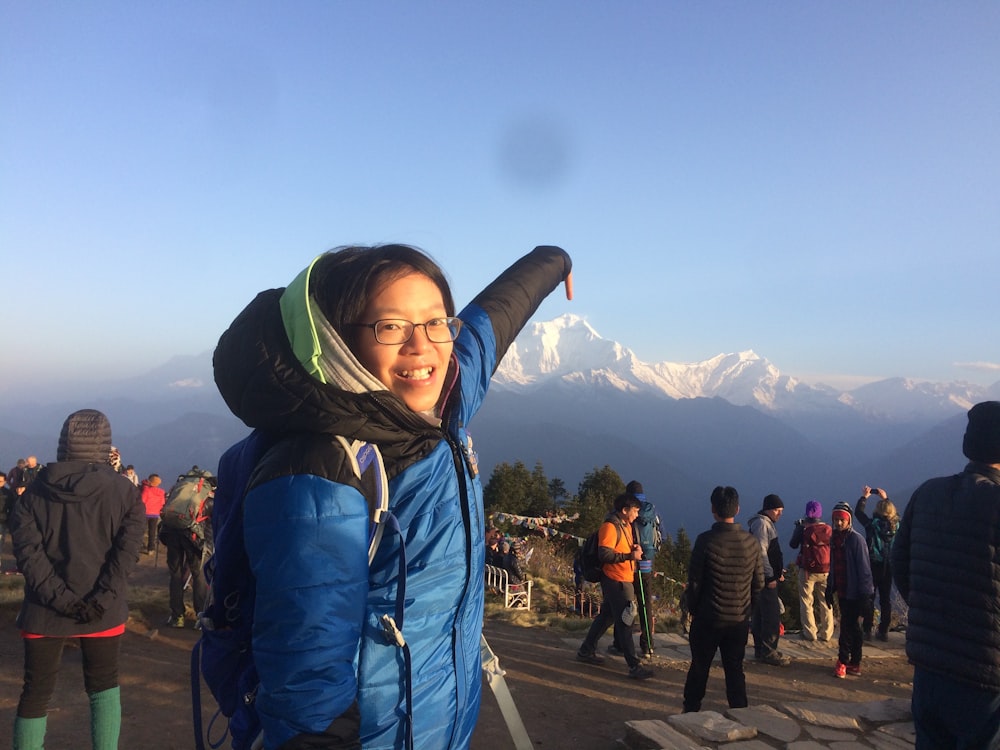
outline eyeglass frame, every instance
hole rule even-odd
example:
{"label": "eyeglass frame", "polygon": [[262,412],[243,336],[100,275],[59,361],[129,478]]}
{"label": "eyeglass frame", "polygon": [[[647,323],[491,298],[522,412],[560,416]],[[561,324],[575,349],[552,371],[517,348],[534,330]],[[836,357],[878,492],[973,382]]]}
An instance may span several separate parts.
{"label": "eyeglass frame", "polygon": [[[422,323],[418,323],[403,319],[390,318],[377,320],[371,323],[347,323],[349,327],[372,329],[376,342],[381,345],[396,346],[408,343],[412,338],[417,327],[423,327],[425,335],[429,342],[436,344],[453,343],[459,336],[463,323],[461,319],[453,316],[443,316],[430,319]],[[392,322],[410,326],[410,332],[403,341],[385,342],[379,338],[379,324]],[[431,336],[427,325],[436,321],[445,321],[445,327],[449,332],[449,336],[454,329],[453,336],[441,341],[434,340]]]}

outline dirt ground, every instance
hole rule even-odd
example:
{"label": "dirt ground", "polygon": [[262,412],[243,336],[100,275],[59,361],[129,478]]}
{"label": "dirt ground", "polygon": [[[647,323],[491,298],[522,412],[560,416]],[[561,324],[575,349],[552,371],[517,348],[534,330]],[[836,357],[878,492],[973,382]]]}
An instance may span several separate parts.
{"label": "dirt ground", "polygon": [[[591,666],[575,661],[574,634],[547,628],[526,628],[488,620],[485,633],[507,674],[506,678],[534,746],[541,748],[585,750],[610,750],[624,734],[624,721],[660,718],[679,712],[687,663],[654,659],[655,678],[639,683],[627,679],[623,660],[608,658],[604,666]],[[193,747],[190,677],[190,652],[199,635],[192,629],[152,629],[134,621],[123,639],[120,664],[123,712],[120,747],[150,750],[179,750]],[[785,668],[748,663],[746,668],[751,705],[818,699],[867,701],[892,697],[909,699],[913,673],[905,658],[866,659],[863,678],[833,680],[829,659],[798,661]],[[78,648],[67,649],[49,714],[47,748],[89,747],[89,719]],[[22,679],[23,651],[14,622],[16,607],[0,607],[0,745],[10,736]],[[483,707],[472,745],[473,750],[495,750],[513,746],[495,701],[484,681]],[[133,587],[167,587],[167,574],[162,558],[155,569],[153,558],[144,557],[132,579]],[[721,711],[726,707],[721,670],[714,667],[704,708]],[[205,689],[203,714],[206,725],[214,709],[210,695]],[[158,624],[168,616],[165,608],[151,620]]]}

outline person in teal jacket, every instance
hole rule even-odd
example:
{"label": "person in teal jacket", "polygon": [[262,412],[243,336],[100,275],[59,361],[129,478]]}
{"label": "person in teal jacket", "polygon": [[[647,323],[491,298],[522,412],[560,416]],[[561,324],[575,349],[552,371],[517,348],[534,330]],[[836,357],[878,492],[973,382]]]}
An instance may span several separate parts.
{"label": "person in teal jacket", "polygon": [[[500,360],[542,300],[565,279],[569,297],[571,261],[562,249],[542,245],[513,264],[457,315],[444,273],[426,255],[407,245],[344,248],[321,255],[286,288],[261,292],[222,335],[213,360],[219,391],[238,418],[273,441],[255,466],[243,503],[243,532],[251,570],[256,580],[252,647],[261,684],[255,700],[267,748],[398,748],[410,745],[425,750],[468,748],[477,719],[481,689],[480,640],[483,613],[484,527],[482,490],[468,425],[482,403]],[[399,533],[386,533],[368,565],[369,510],[365,495],[344,469],[345,454],[334,435],[376,444],[385,460],[390,510],[399,523]],[[409,655],[384,630],[382,618],[400,607],[405,618],[401,635]]]}

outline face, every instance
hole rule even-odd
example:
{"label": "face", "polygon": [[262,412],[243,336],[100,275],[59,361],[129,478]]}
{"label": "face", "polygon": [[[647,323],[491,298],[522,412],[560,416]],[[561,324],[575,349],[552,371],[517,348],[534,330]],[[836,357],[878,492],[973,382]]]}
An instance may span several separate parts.
{"label": "face", "polygon": [[[377,342],[372,329],[361,329],[354,349],[362,364],[391,392],[403,400],[410,409],[416,412],[431,411],[440,399],[454,343],[430,343],[423,327],[416,327],[409,341],[398,345],[385,345]],[[396,318],[418,323],[448,315],[441,292],[431,279],[421,274],[413,273],[395,279],[382,286],[371,298],[359,323],[373,323],[377,320]]]}
{"label": "face", "polygon": [[625,517],[629,523],[633,523],[637,518],[639,514],[639,507],[626,507],[627,514]]}
{"label": "face", "polygon": [[850,527],[850,519],[839,513],[832,518],[832,527],[837,531],[844,531]]}

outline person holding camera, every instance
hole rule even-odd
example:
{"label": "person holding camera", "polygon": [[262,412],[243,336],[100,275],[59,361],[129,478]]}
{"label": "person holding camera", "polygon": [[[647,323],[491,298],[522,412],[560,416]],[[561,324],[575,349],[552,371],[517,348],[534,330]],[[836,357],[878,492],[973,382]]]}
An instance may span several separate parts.
{"label": "person holding camera", "polygon": [[828,642],[832,636],[835,626],[832,609],[825,602],[830,566],[830,543],[833,529],[822,520],[823,509],[819,501],[811,500],[806,503],[805,517],[796,520],[789,546],[800,551],[797,557],[799,602],[800,608],[801,636],[802,640]]}

